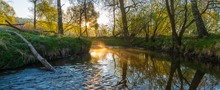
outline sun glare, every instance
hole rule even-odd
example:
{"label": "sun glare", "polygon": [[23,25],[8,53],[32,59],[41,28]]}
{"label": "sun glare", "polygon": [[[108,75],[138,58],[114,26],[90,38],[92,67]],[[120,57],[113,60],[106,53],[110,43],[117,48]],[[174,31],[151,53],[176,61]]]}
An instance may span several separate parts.
{"label": "sun glare", "polygon": [[90,22],[87,22],[86,25],[84,21],[81,26],[84,27],[86,27],[84,26],[90,27]]}

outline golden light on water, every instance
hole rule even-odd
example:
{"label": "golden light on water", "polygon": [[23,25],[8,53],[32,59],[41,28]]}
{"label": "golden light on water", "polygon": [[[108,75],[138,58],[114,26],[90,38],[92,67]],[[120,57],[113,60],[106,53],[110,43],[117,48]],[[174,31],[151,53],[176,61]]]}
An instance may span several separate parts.
{"label": "golden light on water", "polygon": [[99,48],[106,49],[105,47],[106,47],[104,43],[100,43],[97,45]]}

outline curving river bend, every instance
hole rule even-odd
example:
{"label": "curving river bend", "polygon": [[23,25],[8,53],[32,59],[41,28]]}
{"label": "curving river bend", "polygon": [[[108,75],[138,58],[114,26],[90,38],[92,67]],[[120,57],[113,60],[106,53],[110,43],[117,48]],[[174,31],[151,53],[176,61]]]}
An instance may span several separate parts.
{"label": "curving river bend", "polygon": [[219,66],[215,66],[208,64],[200,63],[195,60],[188,60],[181,57],[174,56],[170,56],[162,53],[158,53],[139,49],[118,47],[94,47],[90,50],[90,54],[81,56],[76,58],[71,58],[62,60],[58,60],[50,62],[57,70],[57,72],[50,72],[40,69],[39,70],[40,65],[33,65],[23,68],[16,70],[0,71],[0,90],[65,90],[101,90],[105,89],[110,90],[120,89],[143,90],[158,90],[163,89],[171,90],[182,89],[186,90],[191,89],[195,89],[216,90],[220,89],[220,70]]}

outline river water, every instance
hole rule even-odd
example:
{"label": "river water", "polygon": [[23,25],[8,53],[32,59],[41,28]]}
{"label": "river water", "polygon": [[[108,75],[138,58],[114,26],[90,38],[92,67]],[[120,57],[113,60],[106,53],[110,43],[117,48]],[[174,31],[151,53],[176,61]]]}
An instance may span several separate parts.
{"label": "river water", "polygon": [[93,47],[88,55],[83,55],[75,58],[71,58],[49,62],[56,68],[57,72],[51,72],[43,70],[40,65],[36,64],[15,70],[0,71],[0,90],[65,90],[107,90],[122,90],[120,89],[128,90],[126,89],[135,90],[171,90],[169,89],[176,90],[182,89],[187,90],[189,89],[194,90],[196,89],[201,90],[220,90],[220,70],[219,66],[217,66],[205,63],[199,63],[198,60],[191,60],[183,59],[183,57],[173,56],[161,53],[147,51],[140,49],[117,47]]}

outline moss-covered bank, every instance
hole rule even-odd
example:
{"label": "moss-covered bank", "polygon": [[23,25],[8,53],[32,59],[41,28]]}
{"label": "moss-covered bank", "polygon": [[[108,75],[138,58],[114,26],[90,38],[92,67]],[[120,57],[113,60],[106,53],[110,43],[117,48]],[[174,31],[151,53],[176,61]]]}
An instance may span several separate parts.
{"label": "moss-covered bank", "polygon": [[[45,34],[46,33],[41,33],[34,31],[29,31],[25,32],[19,32],[22,36],[32,43],[33,45],[40,54],[48,60],[52,60],[56,59],[61,58],[72,56],[79,55],[79,54],[88,53],[91,45],[91,43],[89,40],[82,38],[64,37],[66,36],[59,37],[55,35]],[[0,69],[4,69],[15,68],[23,66],[30,63],[37,62],[37,61],[33,55],[32,54],[27,44],[22,41],[18,36],[5,31],[6,29],[4,28],[0,28]],[[15,29],[11,29],[10,30],[14,30]],[[8,27],[7,30],[9,30],[9,29]]]}

